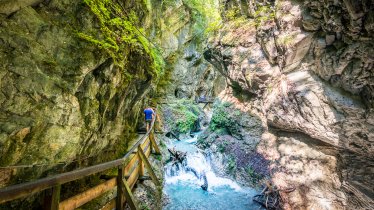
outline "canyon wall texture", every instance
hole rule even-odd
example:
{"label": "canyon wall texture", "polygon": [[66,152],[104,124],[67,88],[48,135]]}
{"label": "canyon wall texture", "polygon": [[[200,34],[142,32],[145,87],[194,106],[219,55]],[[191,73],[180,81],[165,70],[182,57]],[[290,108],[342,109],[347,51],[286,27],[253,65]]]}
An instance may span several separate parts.
{"label": "canyon wall texture", "polygon": [[[74,162],[74,167],[85,161],[98,162],[115,158],[126,150],[136,128],[144,102],[148,102],[148,96],[151,90],[156,89],[164,73],[162,69],[162,58],[146,38],[154,28],[158,27],[157,22],[152,22],[153,12],[158,8],[150,6],[158,2],[144,1],[85,1],[54,0],[50,1],[0,1],[1,22],[0,26],[1,60],[0,75],[1,79],[0,104],[0,166],[37,165],[32,168],[18,168],[1,169],[1,186],[16,182],[20,182],[42,176],[46,176],[47,171],[55,171]],[[122,14],[116,13],[122,10]]]}
{"label": "canyon wall texture", "polygon": [[372,184],[374,159],[374,117],[373,84],[374,79],[373,60],[373,23],[372,12],[374,5],[372,1],[292,1],[288,0],[266,1],[222,1],[225,9],[223,27],[217,31],[204,55],[227,80],[229,88],[220,94],[221,99],[233,103],[236,108],[261,118],[265,129],[256,150],[269,161],[272,172],[271,179],[279,188],[296,187],[292,193],[281,193],[285,200],[285,209],[368,209],[373,208],[374,193]]}

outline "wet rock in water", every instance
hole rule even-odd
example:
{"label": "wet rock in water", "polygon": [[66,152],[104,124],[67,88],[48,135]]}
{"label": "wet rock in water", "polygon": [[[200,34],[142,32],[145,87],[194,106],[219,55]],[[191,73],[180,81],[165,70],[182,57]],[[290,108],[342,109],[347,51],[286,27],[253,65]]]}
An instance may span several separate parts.
{"label": "wet rock in water", "polygon": [[205,172],[203,172],[202,177],[204,181],[204,184],[202,185],[201,186],[202,189],[206,191],[207,191],[208,187],[208,183],[207,178]]}
{"label": "wet rock in water", "polygon": [[168,149],[168,150],[171,155],[171,161],[176,162],[182,163],[185,160],[186,156],[187,153],[185,152],[183,152],[175,150],[175,148],[171,148],[173,149]]}

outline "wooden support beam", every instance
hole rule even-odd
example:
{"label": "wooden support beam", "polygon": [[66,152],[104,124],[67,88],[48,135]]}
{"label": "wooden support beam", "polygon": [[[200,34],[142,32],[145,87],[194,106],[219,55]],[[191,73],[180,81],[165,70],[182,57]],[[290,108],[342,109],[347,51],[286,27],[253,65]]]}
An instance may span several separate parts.
{"label": "wooden support beam", "polygon": [[154,134],[152,131],[149,136],[149,138],[151,142],[152,147],[155,149],[156,154],[161,154],[160,150],[155,140]]}
{"label": "wooden support beam", "polygon": [[79,194],[69,198],[63,201],[59,204],[59,209],[62,210],[68,210],[75,209],[94,199],[98,197],[104,193],[112,189],[116,186],[116,178],[113,178],[85,191]]}
{"label": "wooden support beam", "polygon": [[52,188],[52,195],[51,206],[51,210],[59,210],[60,195],[61,189],[61,185],[57,185]]}
{"label": "wooden support beam", "polygon": [[123,189],[124,187],[122,179],[123,179],[124,172],[123,167],[119,167],[118,170],[117,179],[116,177],[117,184],[117,188],[116,205],[116,210],[123,210],[123,202],[124,204],[123,197],[123,193],[124,195]]}
{"label": "wooden support beam", "polygon": [[131,158],[130,159],[130,160],[124,168],[124,171],[125,175],[132,171],[135,165],[139,164],[137,163],[139,158],[137,154],[134,155],[133,154]]}
{"label": "wooden support beam", "polygon": [[130,186],[128,185],[126,180],[122,180],[122,181],[124,188],[123,187],[124,191],[123,190],[126,200],[126,201],[129,205],[131,209],[132,210],[139,210],[137,203],[136,203],[131,190]]}
{"label": "wooden support beam", "polygon": [[142,149],[141,149],[139,145],[138,149],[139,155],[145,165],[146,168],[152,179],[152,180],[156,186],[161,186],[161,185],[154,172],[151,166],[151,165],[148,160]]}
{"label": "wooden support beam", "polygon": [[141,158],[139,158],[139,162],[137,163],[139,163],[138,168],[139,166],[139,176],[144,176],[144,164]]}
{"label": "wooden support beam", "polygon": [[141,158],[140,159],[139,150],[144,151],[144,149],[147,143],[146,142],[147,142],[149,138],[147,138],[145,142],[143,144],[138,147],[137,155],[139,159],[138,165],[139,171],[138,169],[139,173],[139,176],[144,176],[144,164]]}
{"label": "wooden support beam", "polygon": [[139,169],[137,166],[132,173],[130,175],[128,179],[126,179],[129,186],[132,188],[132,186],[134,186],[137,180],[139,175],[138,174]]}
{"label": "wooden support beam", "polygon": [[[106,192],[113,189],[117,184],[118,190],[118,197],[105,206],[108,207],[116,206],[118,210],[123,209],[124,205],[123,204],[125,199],[129,204],[132,210],[138,209],[132,195],[131,190],[141,174],[141,180],[148,179],[150,177],[144,177],[144,166],[146,167],[154,183],[159,186],[160,184],[147,158],[150,154],[153,146],[158,154],[160,151],[154,138],[154,119],[151,128],[142,138],[138,140],[122,158],[70,172],[60,174],[31,182],[15,185],[0,189],[0,204],[9,201],[24,197],[31,194],[52,188],[52,192],[46,195],[45,203],[48,210],[56,210],[75,209],[96,198]],[[62,184],[83,178],[99,172],[102,172],[114,168],[118,168],[118,177],[104,176],[100,178],[109,180],[70,198],[60,202],[60,193]],[[126,182],[122,179],[125,174],[129,176]],[[126,161],[126,167],[123,166]],[[125,198],[121,195],[122,192]],[[135,150],[139,150],[138,151],[134,153]]]}

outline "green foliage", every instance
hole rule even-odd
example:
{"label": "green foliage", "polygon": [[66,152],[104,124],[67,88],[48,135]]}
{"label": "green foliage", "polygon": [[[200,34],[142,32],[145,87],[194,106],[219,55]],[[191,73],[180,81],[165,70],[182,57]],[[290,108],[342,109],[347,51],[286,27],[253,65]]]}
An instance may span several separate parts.
{"label": "green foliage", "polygon": [[228,160],[227,169],[229,172],[229,173],[233,173],[235,171],[236,167],[236,162],[234,157],[230,156]]}
{"label": "green foliage", "polygon": [[241,16],[240,9],[238,7],[234,7],[232,8],[227,11],[225,17],[226,15],[227,20],[231,21],[236,19]]}
{"label": "green foliage", "polygon": [[160,142],[160,147],[163,148],[167,148],[167,147],[163,140],[160,140],[159,144]]}
{"label": "green foliage", "polygon": [[[98,20],[100,25],[100,33],[86,34],[78,31],[77,35],[81,38],[96,45],[97,46],[102,49],[112,57],[116,65],[124,69],[127,63],[126,56],[130,50],[136,50],[140,55],[145,54],[151,60],[150,73],[159,78],[164,72],[164,61],[161,54],[144,36],[144,32],[135,25],[139,21],[134,11],[126,12],[120,5],[120,4],[112,0],[83,0],[85,4],[87,4]],[[149,0],[144,0],[144,4],[148,8],[150,3]]]}
{"label": "green foliage", "polygon": [[154,157],[159,161],[163,160],[162,159],[162,155],[155,155]]}
{"label": "green foliage", "polygon": [[286,46],[290,45],[293,41],[295,37],[295,34],[284,34],[281,36],[279,36],[277,40],[276,40],[278,44],[285,46]]}
{"label": "green foliage", "polygon": [[224,128],[232,126],[233,122],[234,124],[234,119],[232,119],[229,115],[227,110],[225,109],[231,106],[231,104],[227,102],[226,102],[219,104],[215,104],[213,113],[209,127],[214,131],[220,128]]}
{"label": "green foliage", "polygon": [[207,148],[208,145],[206,141],[206,138],[202,138],[200,135],[197,140],[197,145],[198,145],[203,148]]}
{"label": "green foliage", "polygon": [[174,0],[162,0],[161,4],[163,5],[162,8],[167,9],[165,8],[169,8],[175,5],[176,1]]}
{"label": "green foliage", "polygon": [[150,209],[146,203],[142,203],[140,206],[140,209],[143,210],[150,210]]}
{"label": "green foliage", "polygon": [[223,142],[222,143],[218,145],[218,150],[220,153],[224,153],[228,144],[229,143],[225,141]]}
{"label": "green foliage", "polygon": [[172,127],[172,130],[178,133],[187,133],[193,130],[195,126],[198,121],[201,111],[197,105],[193,104],[193,101],[184,99],[179,99],[181,100],[178,100],[173,103],[169,104],[169,108],[170,108],[173,116],[170,116],[166,118],[166,122]]}
{"label": "green foliage", "polygon": [[266,24],[269,21],[273,21],[275,17],[275,10],[269,5],[261,5],[263,6],[258,6],[254,14],[256,26],[259,27],[262,25]]}
{"label": "green foliage", "polygon": [[194,23],[193,28],[196,39],[202,39],[210,33],[218,31],[222,26],[221,22],[222,22],[220,14],[220,9],[219,4],[215,4],[216,0],[203,0],[205,1],[197,0],[183,0],[183,4],[189,8],[191,12],[191,17]]}
{"label": "green foliage", "polygon": [[257,183],[264,177],[260,175],[261,174],[256,173],[254,169],[252,167],[248,166],[247,170],[246,168],[247,173],[250,178],[253,185],[257,184]]}

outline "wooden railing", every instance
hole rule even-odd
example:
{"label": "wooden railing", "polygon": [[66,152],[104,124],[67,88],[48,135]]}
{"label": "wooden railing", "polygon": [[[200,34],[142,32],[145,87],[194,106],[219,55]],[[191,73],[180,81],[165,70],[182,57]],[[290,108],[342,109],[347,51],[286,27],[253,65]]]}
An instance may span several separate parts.
{"label": "wooden railing", "polygon": [[[77,208],[88,202],[117,187],[117,193],[116,197],[106,204],[102,209],[111,209],[115,208],[118,210],[123,210],[126,201],[131,209],[138,209],[138,206],[132,194],[132,189],[138,179],[142,180],[150,178],[157,187],[161,185],[154,172],[148,160],[153,148],[156,154],[161,154],[154,137],[154,118],[149,130],[122,158],[85,168],[49,177],[26,183],[15,185],[0,189],[0,204],[10,201],[28,196],[34,193],[49,189],[53,189],[48,198],[45,198],[44,208],[54,210],[68,210]],[[102,183],[79,194],[62,201],[60,201],[60,193],[62,184],[81,179],[97,173],[105,171],[112,168],[117,168],[118,172],[117,176],[110,179]],[[144,165],[147,170],[149,177],[144,177]]]}

